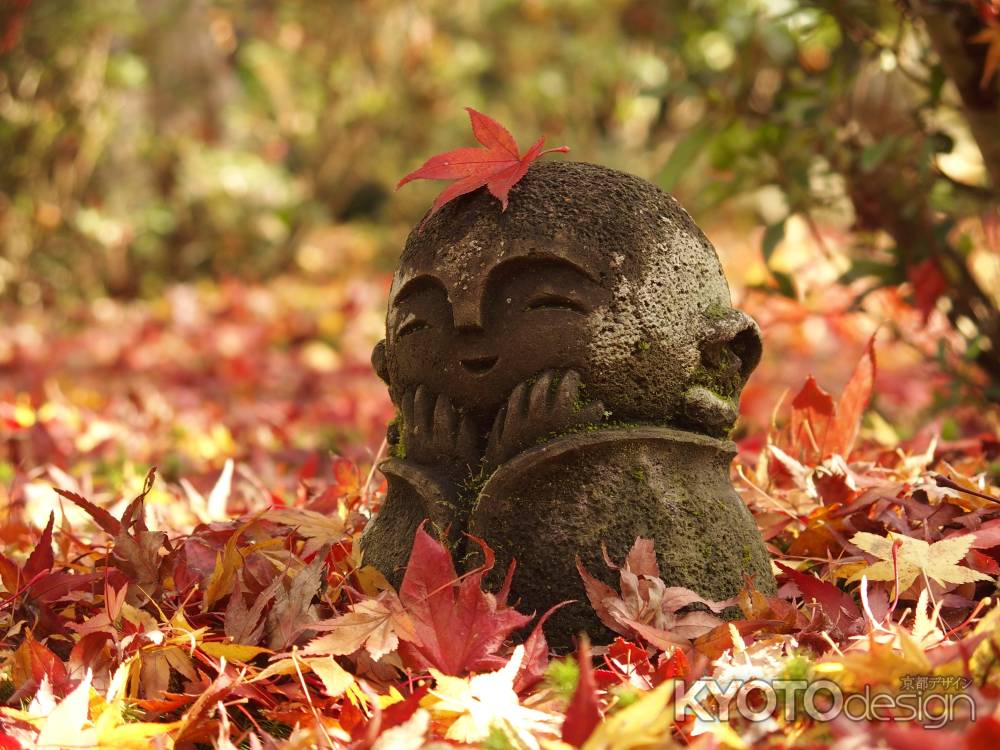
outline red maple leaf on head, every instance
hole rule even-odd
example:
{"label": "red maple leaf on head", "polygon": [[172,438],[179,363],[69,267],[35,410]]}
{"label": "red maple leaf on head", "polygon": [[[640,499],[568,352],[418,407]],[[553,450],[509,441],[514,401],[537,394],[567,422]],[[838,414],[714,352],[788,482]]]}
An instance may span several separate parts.
{"label": "red maple leaf on head", "polygon": [[473,133],[481,148],[460,148],[431,157],[421,167],[402,178],[397,185],[397,189],[407,183],[417,179],[455,180],[438,195],[425,221],[447,203],[455,198],[485,186],[501,203],[503,211],[507,208],[509,190],[522,179],[530,164],[548,152],[568,152],[569,148],[565,146],[543,150],[544,136],[540,138],[522,155],[514,138],[506,128],[494,119],[469,107],[465,107],[470,117]]}

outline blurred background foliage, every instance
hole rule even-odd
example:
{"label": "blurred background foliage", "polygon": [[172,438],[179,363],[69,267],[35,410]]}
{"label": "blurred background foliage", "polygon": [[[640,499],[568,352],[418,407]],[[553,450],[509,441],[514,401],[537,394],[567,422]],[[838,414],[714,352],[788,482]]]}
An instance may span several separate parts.
{"label": "blurred background foliage", "polygon": [[987,61],[1000,54],[998,4],[992,0],[685,0],[303,0],[236,2],[201,0],[3,0],[0,26],[0,294],[9,304],[50,309],[83,297],[153,298],[175,282],[208,277],[259,280],[290,272],[318,278],[352,267],[359,273],[390,270],[407,232],[429,205],[437,187],[424,183],[393,194],[395,181],[431,154],[471,142],[462,106],[473,105],[510,126],[523,143],[544,132],[552,145],[569,144],[573,157],[638,173],[677,195],[726,255],[727,242],[761,262],[726,262],[740,271],[735,283],[798,299],[817,290],[809,263],[824,263],[820,295],[837,285],[850,289],[850,305],[857,306],[876,288],[895,288],[924,315],[943,315],[958,338],[957,358],[978,366],[974,381],[1000,398],[1000,191],[1000,78]]}

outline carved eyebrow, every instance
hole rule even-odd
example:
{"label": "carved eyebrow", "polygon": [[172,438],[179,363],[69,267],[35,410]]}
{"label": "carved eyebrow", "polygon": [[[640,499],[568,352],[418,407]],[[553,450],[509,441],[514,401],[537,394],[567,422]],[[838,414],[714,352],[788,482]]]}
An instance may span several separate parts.
{"label": "carved eyebrow", "polygon": [[538,266],[562,268],[581,275],[593,283],[599,283],[595,274],[585,267],[564,257],[549,253],[539,253],[530,255],[516,256],[503,261],[492,268],[489,273],[488,281],[492,283],[498,273],[502,270],[507,270],[513,267],[516,272]]}
{"label": "carved eyebrow", "polygon": [[413,278],[404,283],[404,284],[396,294],[392,302],[393,307],[397,306],[413,295],[425,291],[439,291],[447,297],[447,292],[442,281],[436,277],[428,274],[424,274]]}

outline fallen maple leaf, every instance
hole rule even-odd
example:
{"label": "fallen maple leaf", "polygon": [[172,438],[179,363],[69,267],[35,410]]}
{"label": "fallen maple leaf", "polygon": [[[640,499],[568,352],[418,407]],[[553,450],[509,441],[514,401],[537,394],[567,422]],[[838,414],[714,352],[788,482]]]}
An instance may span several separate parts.
{"label": "fallen maple leaf", "polygon": [[[850,580],[858,580],[864,575],[870,580],[892,581],[898,579],[898,591],[906,591],[922,573],[939,584],[949,583],[958,584],[984,580],[993,580],[990,576],[956,564],[964,558],[975,541],[975,535],[967,534],[931,543],[891,532],[885,537],[866,532],[858,532],[850,539],[851,543],[881,560],[855,573]],[[894,563],[893,560],[893,547],[898,544]]]}
{"label": "fallen maple leaf", "polygon": [[[810,375],[792,402],[792,413],[789,421],[787,453],[797,453],[803,474],[809,473],[805,466],[814,466],[823,460],[835,455],[848,458],[857,440],[863,415],[871,399],[876,374],[875,339],[873,334],[837,403]],[[784,463],[788,471],[794,475],[798,470]],[[778,446],[771,445],[771,453]]]}
{"label": "fallen maple leaf", "polygon": [[274,603],[267,617],[268,647],[277,650],[289,646],[306,625],[315,620],[312,604],[314,598],[319,595],[325,580],[325,561],[327,548],[323,548],[316,556],[312,562],[296,573],[287,589],[283,586],[276,590]]}
{"label": "fallen maple leaf", "polygon": [[34,638],[32,632],[28,630],[23,641],[14,653],[11,665],[11,677],[17,686],[21,687],[31,679],[36,686],[45,682],[56,695],[63,695],[69,691],[70,679],[63,661],[45,645]]}
{"label": "fallen maple leaf", "polygon": [[23,576],[25,582],[30,581],[36,576],[51,570],[54,563],[54,558],[52,548],[52,539],[54,520],[54,513],[50,513],[47,524],[38,543],[23,566]]}
{"label": "fallen maple leaf", "polygon": [[588,638],[582,636],[577,651],[577,659],[579,666],[579,676],[573,696],[567,709],[561,732],[561,739],[566,743],[578,748],[582,746],[600,722],[601,716],[598,700],[598,694]]}
{"label": "fallen maple leaf", "polygon": [[318,631],[331,631],[309,642],[302,650],[303,654],[349,655],[363,646],[374,661],[397,648],[399,641],[393,627],[393,610],[382,600],[387,594],[380,598],[363,600],[354,605],[351,612],[312,625],[311,629]]}
{"label": "fallen maple leaf", "polygon": [[418,169],[404,176],[397,185],[397,189],[409,182],[418,179],[451,180],[455,181],[438,195],[427,218],[453,199],[484,186],[501,202],[503,211],[507,208],[509,190],[523,177],[531,163],[547,153],[569,151],[567,146],[542,150],[544,137],[539,138],[522,156],[513,136],[502,124],[470,107],[466,107],[476,140],[482,144],[482,148],[460,148],[431,157]]}
{"label": "fallen maple leaf", "polygon": [[856,442],[863,414],[869,403],[872,395],[876,373],[875,334],[869,340],[864,354],[858,363],[837,404],[836,412],[832,419],[827,436],[824,455],[837,454],[847,458]]}
{"label": "fallen maple leaf", "polygon": [[494,555],[486,543],[475,537],[470,537],[482,546],[485,561],[483,565],[459,578],[447,549],[431,537],[421,525],[417,530],[410,558],[400,589],[400,599],[412,625],[411,632],[396,632],[407,641],[400,648],[401,653],[419,666],[435,667],[443,673],[455,675],[465,672],[497,668],[506,662],[495,653],[511,633],[527,624],[532,618],[506,605],[507,583],[498,595],[481,590],[482,577],[493,567]]}
{"label": "fallen maple leaf", "polygon": [[673,712],[667,710],[673,700],[674,686],[673,681],[668,681],[652,690],[643,694],[636,702],[612,714],[606,721],[599,725],[582,746],[582,750],[637,750],[644,748],[670,746],[665,740],[669,735],[674,718]]}
{"label": "fallen maple leaf", "polygon": [[[638,635],[646,642],[664,651],[683,645],[717,627],[723,621],[714,615],[735,602],[731,601],[717,602],[711,601],[684,587],[667,587],[661,579],[651,540],[639,537],[627,555],[624,565],[620,569],[606,558],[607,565],[619,571],[621,594],[587,572],[578,558],[577,569],[583,581],[587,596],[599,619],[609,628],[630,638]],[[711,611],[679,611],[695,603],[705,606]]]}
{"label": "fallen maple leaf", "polygon": [[517,646],[508,662],[498,671],[474,675],[467,679],[446,675],[431,667],[431,673],[436,683],[423,703],[439,719],[451,722],[445,734],[446,739],[467,743],[483,742],[493,730],[500,730],[514,746],[538,750],[540,745],[536,735],[555,737],[558,719],[556,715],[521,705],[513,686],[524,656],[524,646]]}
{"label": "fallen maple leaf", "polygon": [[803,597],[816,601],[833,624],[841,630],[846,631],[852,623],[861,618],[861,613],[857,605],[850,595],[833,585],[814,576],[803,573],[776,560],[777,567],[797,586]]}
{"label": "fallen maple leaf", "polygon": [[522,665],[514,684],[515,691],[521,694],[542,680],[546,669],[549,663],[549,646],[543,630],[544,625],[550,616],[559,609],[573,601],[568,600],[552,606],[538,621],[524,643],[525,655]]}

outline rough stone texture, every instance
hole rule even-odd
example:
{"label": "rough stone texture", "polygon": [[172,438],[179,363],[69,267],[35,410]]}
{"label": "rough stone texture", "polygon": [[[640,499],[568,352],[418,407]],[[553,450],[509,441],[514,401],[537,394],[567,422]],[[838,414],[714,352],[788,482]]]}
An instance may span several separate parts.
{"label": "rough stone texture", "polygon": [[[389,432],[393,458],[382,467],[390,481],[387,502],[361,539],[366,559],[396,583],[409,553],[414,527],[425,517],[462,555],[462,531],[470,529],[496,547],[501,559],[517,558],[520,570],[513,593],[538,610],[582,593],[573,558],[599,562],[602,540],[619,559],[638,535],[653,537],[667,584],[687,586],[708,597],[728,598],[742,585],[743,572],[752,573],[765,591],[774,587],[765,550],[749,515],[727,482],[731,448],[724,439],[736,418],[739,392],[760,357],[759,331],[750,317],[732,308],[728,288],[713,246],[674,199],[640,178],[593,165],[552,161],[533,165],[512,192],[506,213],[484,189],[452,201],[409,236],[390,294],[386,338],[373,352],[373,367],[387,383],[400,416]],[[575,628],[597,629],[596,618],[582,608],[560,614],[556,624],[563,646]]]}
{"label": "rough stone texture", "polygon": [[618,576],[603,562],[602,543],[613,560],[622,561],[638,535],[653,538],[662,576],[670,585],[687,587],[712,600],[731,598],[743,584],[742,573],[748,573],[768,591],[773,584],[769,563],[753,518],[730,484],[728,468],[736,448],[731,442],[662,427],[608,428],[571,435],[525,452],[497,471],[483,488],[470,518],[469,533],[485,538],[497,555],[496,575],[502,574],[512,557],[518,560],[512,590],[521,598],[521,610],[543,612],[554,603],[570,598],[578,602],[555,613],[545,628],[552,643],[566,645],[581,630],[595,631],[594,617],[575,566],[576,554],[590,573],[618,589]]}

